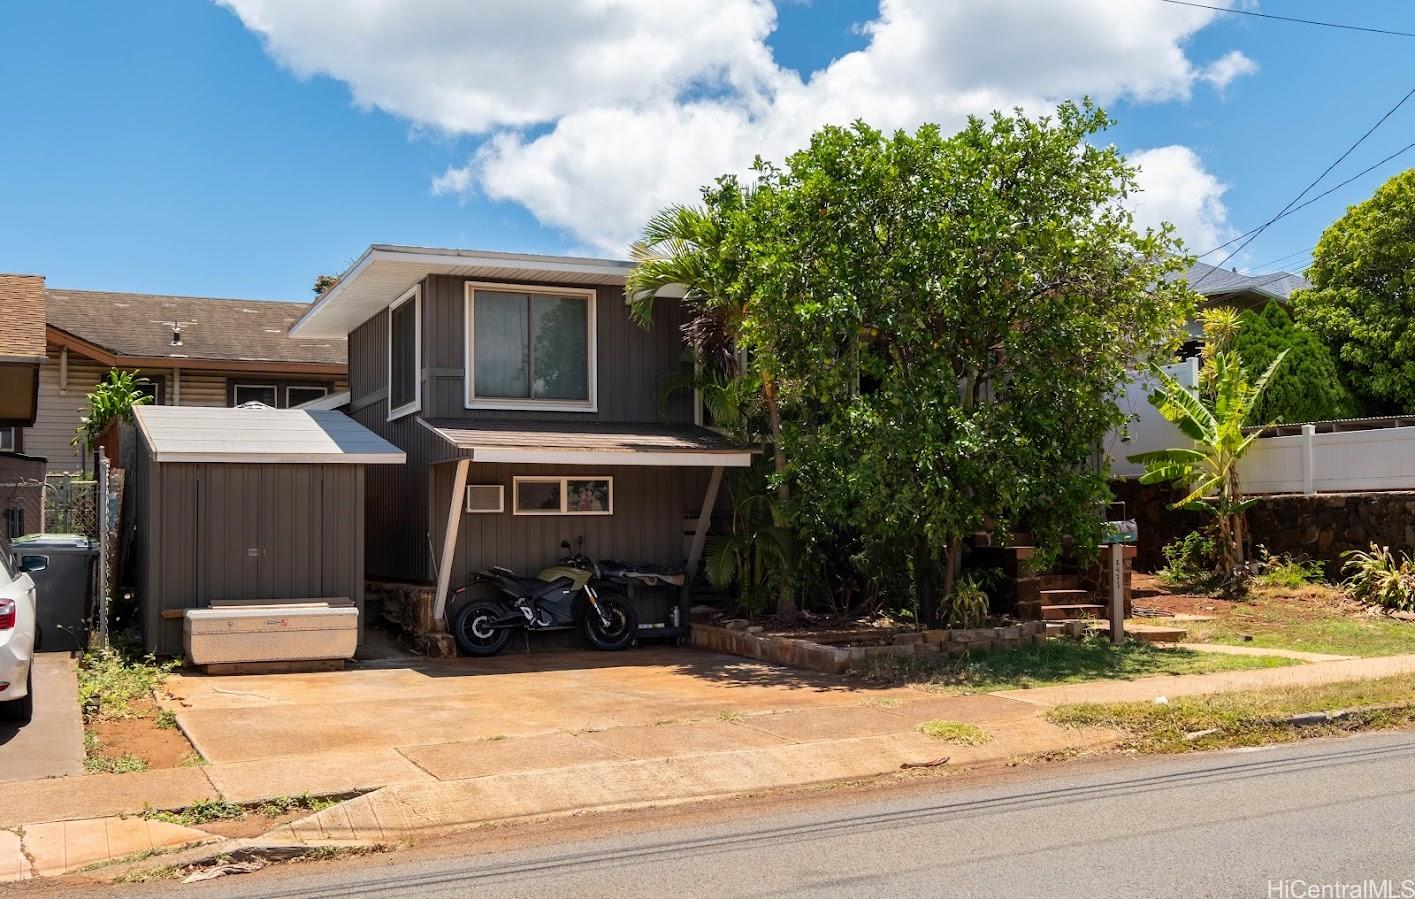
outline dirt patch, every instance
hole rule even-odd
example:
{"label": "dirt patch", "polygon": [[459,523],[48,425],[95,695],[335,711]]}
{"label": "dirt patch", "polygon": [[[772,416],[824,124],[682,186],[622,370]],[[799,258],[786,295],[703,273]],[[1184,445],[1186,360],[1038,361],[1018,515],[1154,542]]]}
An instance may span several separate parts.
{"label": "dirt patch", "polygon": [[88,730],[97,737],[97,748],[103,755],[113,757],[131,756],[142,760],[149,769],[185,767],[201,761],[192,745],[175,725],[168,727],[159,726],[161,711],[152,699],[139,699],[130,703],[134,714],[130,717],[100,719],[89,723]]}
{"label": "dirt patch", "polygon": [[1135,608],[1140,611],[1149,610],[1159,613],[1160,617],[1179,615],[1223,616],[1231,612],[1238,602],[1214,597],[1170,592],[1154,575],[1135,572],[1132,576],[1132,591]]}
{"label": "dirt patch", "polygon": [[230,839],[242,839],[258,837],[281,825],[309,816],[312,812],[308,810],[296,810],[273,816],[268,816],[255,812],[249,813],[242,818],[207,822],[196,826],[202,831]]}

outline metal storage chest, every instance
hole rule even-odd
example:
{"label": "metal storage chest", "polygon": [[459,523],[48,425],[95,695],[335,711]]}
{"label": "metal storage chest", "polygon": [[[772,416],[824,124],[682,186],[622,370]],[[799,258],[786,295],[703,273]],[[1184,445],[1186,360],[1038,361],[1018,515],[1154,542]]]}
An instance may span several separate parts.
{"label": "metal storage chest", "polygon": [[358,639],[358,608],[350,606],[251,606],[187,609],[183,616],[184,649],[190,662],[199,665],[260,662],[348,659],[354,655]]}

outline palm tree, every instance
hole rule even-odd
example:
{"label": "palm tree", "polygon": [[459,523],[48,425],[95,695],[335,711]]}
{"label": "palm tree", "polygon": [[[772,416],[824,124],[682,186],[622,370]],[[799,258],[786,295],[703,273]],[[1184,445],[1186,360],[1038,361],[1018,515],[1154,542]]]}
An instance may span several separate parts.
{"label": "palm tree", "polygon": [[[760,355],[742,354],[742,326],[750,308],[750,289],[742,283],[744,244],[733,231],[741,225],[754,195],[731,179],[724,179],[709,197],[709,206],[673,205],[657,213],[645,226],[642,240],[630,249],[635,265],[626,279],[625,292],[633,319],[643,327],[651,327],[654,300],[661,289],[679,285],[692,316],[682,327],[683,338],[700,362],[731,380],[749,375],[759,382],[769,421],[774,466],[777,474],[776,497],[784,502],[790,498],[785,478],[787,463],[782,437],[782,421],[777,377]],[[786,577],[782,579],[777,615],[790,622],[799,614]]]}
{"label": "palm tree", "polygon": [[1160,384],[1148,401],[1194,443],[1192,447],[1156,451],[1129,456],[1129,461],[1147,466],[1142,484],[1171,483],[1191,491],[1171,508],[1200,510],[1216,517],[1223,577],[1234,575],[1245,563],[1245,513],[1257,500],[1243,497],[1237,465],[1261,432],[1243,433],[1249,416],[1287,353],[1284,349],[1256,382],[1249,379],[1236,353],[1225,351],[1211,355],[1210,395],[1185,386],[1153,362],[1149,370]]}

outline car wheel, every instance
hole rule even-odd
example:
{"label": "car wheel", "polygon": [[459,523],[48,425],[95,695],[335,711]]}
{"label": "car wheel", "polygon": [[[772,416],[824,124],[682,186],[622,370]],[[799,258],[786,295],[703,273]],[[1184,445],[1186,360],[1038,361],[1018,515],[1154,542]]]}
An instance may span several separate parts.
{"label": "car wheel", "polygon": [[0,703],[0,720],[14,721],[23,724],[28,722],[32,719],[34,697],[32,679],[32,668],[27,675],[26,688],[26,696],[20,699]]}

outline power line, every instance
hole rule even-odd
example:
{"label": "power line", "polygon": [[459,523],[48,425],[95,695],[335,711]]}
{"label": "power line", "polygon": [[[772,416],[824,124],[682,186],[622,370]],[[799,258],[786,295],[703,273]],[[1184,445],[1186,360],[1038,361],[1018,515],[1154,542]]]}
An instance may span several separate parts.
{"label": "power line", "polygon": [[[1405,153],[1415,148],[1415,141],[1398,150],[1354,175],[1274,218],[1271,222],[1276,222],[1313,204],[1355,181],[1379,167]],[[1261,229],[1254,229],[1237,236],[1200,255],[1200,257],[1211,255],[1256,232]]]}
{"label": "power line", "polygon": [[[1215,268],[1221,268],[1238,253],[1259,236],[1268,227],[1289,211],[1313,188],[1353,152],[1388,119],[1415,94],[1415,87],[1408,92],[1334,161],[1329,165],[1276,215],[1258,228],[1222,261]],[[1195,288],[1214,271],[1210,270],[1193,285]]]}
{"label": "power line", "polygon": [[1277,15],[1248,10],[1235,9],[1184,0],[1160,0],[1166,3],[1227,13],[1295,23],[1393,36],[1410,37],[1415,38],[1415,33],[1372,27],[1361,26]]}
{"label": "power line", "polygon": [[1291,252],[1279,257],[1251,266],[1252,270],[1260,270],[1270,266],[1279,264],[1295,258],[1299,259],[1311,254],[1315,247],[1310,247]]}

